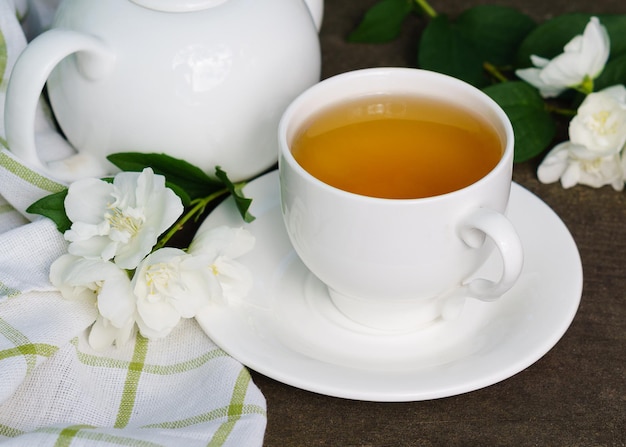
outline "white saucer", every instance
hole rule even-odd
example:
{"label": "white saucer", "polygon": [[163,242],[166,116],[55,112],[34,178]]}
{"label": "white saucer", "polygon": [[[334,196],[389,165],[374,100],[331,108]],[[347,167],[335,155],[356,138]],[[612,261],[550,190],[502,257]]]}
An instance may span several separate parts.
{"label": "white saucer", "polygon": [[[250,294],[241,302],[207,308],[197,319],[204,330],[221,348],[248,367],[276,380],[303,389],[331,396],[370,401],[414,401],[446,397],[480,389],[508,378],[534,363],[553,347],[567,330],[577,311],[582,291],[582,267],[577,247],[566,227],[554,212],[538,198],[517,184],[512,187],[509,216],[519,232],[525,251],[525,265],[522,275],[515,287],[493,304],[468,300],[461,315],[455,321],[437,322],[419,331],[391,334],[365,328],[344,317],[331,303],[323,285],[304,267],[293,250],[284,229],[280,210],[278,174],[274,171],[248,184],[244,194],[253,199],[251,212],[257,219],[250,224],[243,224],[231,198],[221,204],[208,217],[202,226],[246,226],[256,237],[255,250],[239,259],[253,272],[254,285]],[[495,277],[499,275],[497,255],[478,274]]]}

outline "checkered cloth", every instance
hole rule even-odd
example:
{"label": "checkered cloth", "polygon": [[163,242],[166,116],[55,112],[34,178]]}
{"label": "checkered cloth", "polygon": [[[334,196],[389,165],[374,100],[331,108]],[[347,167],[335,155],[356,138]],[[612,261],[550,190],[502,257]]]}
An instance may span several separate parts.
{"label": "checkered cloth", "polygon": [[[86,333],[96,316],[96,309],[84,303],[64,300],[48,281],[49,264],[67,250],[66,242],[50,220],[27,215],[24,210],[39,197],[61,190],[64,186],[29,168],[5,148],[0,153],[0,446],[262,446],[266,422],[265,398],[251,380],[249,372],[212,342],[194,320],[185,320],[165,339],[153,341],[140,337],[124,346],[96,352],[89,346]],[[26,44],[22,27],[16,18],[15,7],[24,5],[24,1],[0,0],[0,123],[3,119],[4,96],[11,67]],[[40,133],[54,131],[41,105],[37,128]],[[67,147],[45,148],[57,156]],[[5,146],[4,127],[0,124],[0,143]],[[41,17],[30,23],[44,23]]]}

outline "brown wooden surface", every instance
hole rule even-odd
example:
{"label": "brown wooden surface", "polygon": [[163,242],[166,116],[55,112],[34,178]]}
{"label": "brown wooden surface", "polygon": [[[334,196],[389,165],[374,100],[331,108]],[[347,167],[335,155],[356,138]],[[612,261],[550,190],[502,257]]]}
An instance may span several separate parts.
{"label": "brown wooden surface", "polygon": [[[378,403],[347,400],[320,395],[294,388],[253,372],[253,378],[267,398],[268,422],[265,443],[267,447],[290,446],[625,446],[626,395],[624,367],[626,358],[626,192],[616,192],[611,188],[593,189],[580,186],[565,191],[559,184],[545,185],[538,182],[535,174],[538,160],[515,166],[514,179],[540,197],[561,217],[572,233],[582,255],[584,274],[584,290],[581,304],[573,324],[558,344],[535,364],[507,380],[474,392],[438,400],[404,403]],[[374,0],[327,0],[321,39],[323,55],[323,77],[358,68],[378,66],[414,66],[416,38],[423,23],[416,19],[411,21],[398,41],[383,45],[348,44],[345,38]],[[626,13],[626,2],[622,0],[597,0],[593,2],[574,0],[532,0],[492,1],[432,0],[431,4],[437,11],[453,14],[480,3],[495,3],[517,7],[538,21],[566,12]]]}

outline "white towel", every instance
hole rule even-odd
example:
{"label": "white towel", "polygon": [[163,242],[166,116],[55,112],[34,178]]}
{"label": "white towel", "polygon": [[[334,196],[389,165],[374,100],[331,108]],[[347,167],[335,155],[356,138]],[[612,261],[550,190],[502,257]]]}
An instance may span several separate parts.
{"label": "white towel", "polygon": [[[87,304],[63,299],[50,283],[48,276],[50,263],[67,250],[66,242],[50,220],[25,214],[25,209],[37,199],[66,187],[27,167],[5,147],[0,154],[0,444],[10,446],[113,446],[262,446],[266,424],[266,402],[259,389],[253,384],[246,368],[215,345],[194,320],[185,320],[166,338],[152,342],[140,337],[124,346],[95,352],[87,343],[87,331],[96,318],[96,308]],[[4,97],[12,64],[27,43],[12,0],[0,0],[0,123],[4,120]],[[31,12],[38,16],[26,21],[32,29],[49,24],[50,1],[35,0],[30,2]],[[37,132],[52,132],[53,128],[42,104],[38,113]],[[0,142],[6,147],[4,127],[0,124]],[[19,0],[17,6],[23,7],[25,1]]]}

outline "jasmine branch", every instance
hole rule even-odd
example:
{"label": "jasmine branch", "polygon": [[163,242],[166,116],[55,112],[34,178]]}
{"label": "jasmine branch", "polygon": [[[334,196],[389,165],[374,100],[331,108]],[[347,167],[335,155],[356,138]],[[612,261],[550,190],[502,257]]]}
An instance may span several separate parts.
{"label": "jasmine branch", "polygon": [[483,64],[483,68],[494,78],[500,82],[507,82],[508,80],[500,70],[500,69],[489,62],[484,62]]}
{"label": "jasmine branch", "polygon": [[437,13],[428,2],[427,0],[415,0],[416,5],[428,16],[431,18],[437,17]]}
{"label": "jasmine branch", "polygon": [[206,206],[214,200],[229,193],[230,192],[228,188],[224,188],[211,194],[206,197],[194,200],[191,203],[192,207],[183,215],[179,219],[158,241],[153,250],[153,252],[165,246],[170,239],[179,231],[180,231],[189,220],[194,217],[198,217],[203,213],[206,208]]}

